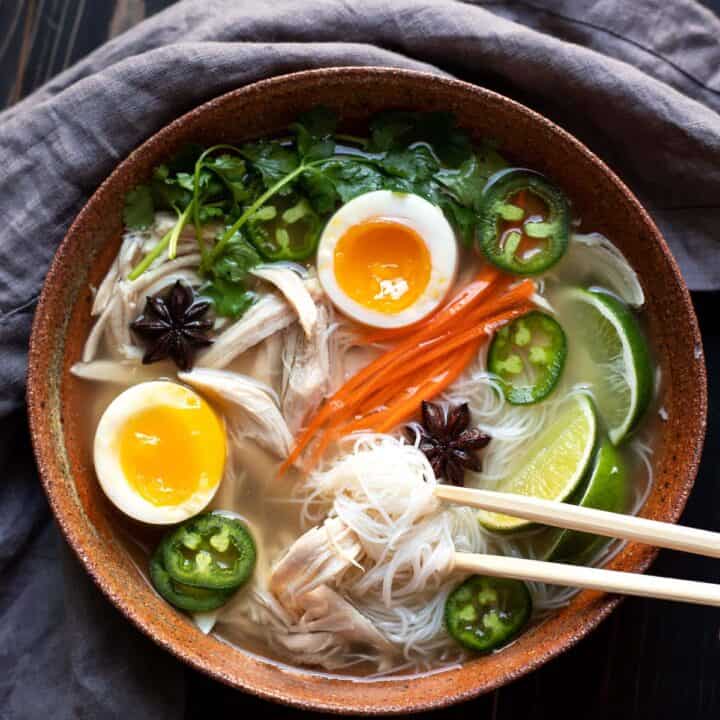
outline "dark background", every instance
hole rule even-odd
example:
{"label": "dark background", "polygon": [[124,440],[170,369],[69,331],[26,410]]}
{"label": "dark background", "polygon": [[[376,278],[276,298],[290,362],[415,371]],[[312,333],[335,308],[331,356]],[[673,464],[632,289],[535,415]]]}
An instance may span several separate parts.
{"label": "dark background", "polygon": [[[720,613],[715,609],[629,598],[586,640],[537,671],[479,700],[433,714],[443,718],[466,718],[551,720],[609,718],[707,720],[720,720]],[[102,43],[171,4],[174,0],[0,0],[0,109],[15,102]],[[720,531],[720,293],[693,293],[693,299],[703,335],[709,378],[710,411],[707,439],[697,482],[681,522],[688,525]],[[271,705],[220,685],[187,668],[187,719],[228,716],[240,711],[245,718],[269,713],[275,718],[298,717],[306,713]],[[652,570],[655,574],[720,583],[720,562],[662,550]],[[716,12],[720,12],[720,0],[704,0]]]}

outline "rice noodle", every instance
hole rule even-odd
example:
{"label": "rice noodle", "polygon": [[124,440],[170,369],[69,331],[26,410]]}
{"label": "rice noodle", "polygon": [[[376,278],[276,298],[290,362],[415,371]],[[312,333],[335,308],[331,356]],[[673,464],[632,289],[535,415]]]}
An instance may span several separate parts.
{"label": "rice noodle", "polygon": [[[308,477],[298,490],[303,500],[302,514],[306,525],[314,525],[327,515],[336,517],[355,533],[363,549],[361,562],[365,571],[349,570],[339,578],[335,587],[346,598],[393,644],[399,648],[403,660],[401,665],[393,664],[393,672],[406,667],[419,670],[461,660],[463,653],[449,638],[443,626],[444,601],[457,579],[451,574],[455,549],[478,553],[487,549],[485,536],[472,509],[447,507],[437,500],[433,491],[437,481],[425,455],[413,446],[389,435],[361,434],[347,439],[348,451],[338,461]],[[371,653],[364,656],[365,661],[378,661]]]}

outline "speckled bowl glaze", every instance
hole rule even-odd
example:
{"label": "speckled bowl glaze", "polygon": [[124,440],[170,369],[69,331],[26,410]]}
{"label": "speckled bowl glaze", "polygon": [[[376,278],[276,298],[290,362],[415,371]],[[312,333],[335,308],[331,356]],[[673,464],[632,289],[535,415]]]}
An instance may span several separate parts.
{"label": "speckled bowl glaze", "polygon": [[[658,445],[653,460],[656,481],[641,515],[670,522],[678,520],[695,477],[706,423],[706,375],[698,327],[689,296],[677,266],[655,224],[625,185],[586,147],[542,116],[504,97],[469,84],[420,73],[380,68],[345,68],[305,72],[264,81],[227,94],[189,112],[153,136],[125,160],[99,188],[76,219],[54,258],[36,313],[30,349],[28,400],[34,446],[45,489],[62,530],[97,584],[133,623],[178,657],[219,680],[263,697],[309,709],[348,713],[404,713],[449,705],[484,693],[527,673],[566,649],[594,628],[619,602],[615,596],[589,591],[578,594],[571,603],[498,654],[477,658],[459,668],[417,678],[358,683],[347,679],[329,679],[305,670],[281,668],[204,635],[150,589],[119,542],[91,464],[78,438],[83,409],[78,391],[80,381],[69,374],[69,367],[78,359],[90,325],[91,285],[102,277],[119,247],[122,230],[121,211],[125,192],[149,176],[151,168],[189,141],[210,144],[233,142],[279,132],[302,111],[321,103],[337,110],[347,131],[360,129],[371,114],[384,109],[450,110],[475,138],[496,137],[504,151],[527,166],[546,173],[569,192],[584,226],[604,233],[617,243],[638,271],[647,296],[646,318],[662,375],[661,404],[667,411],[667,421],[657,420]],[[645,571],[657,552],[649,547],[630,543],[607,565],[614,570]]]}

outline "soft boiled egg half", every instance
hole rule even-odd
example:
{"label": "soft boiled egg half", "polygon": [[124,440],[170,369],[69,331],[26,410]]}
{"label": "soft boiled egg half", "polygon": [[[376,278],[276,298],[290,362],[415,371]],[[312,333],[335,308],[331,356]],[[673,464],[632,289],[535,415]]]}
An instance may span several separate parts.
{"label": "soft boiled egg half", "polygon": [[365,325],[382,328],[397,328],[417,322],[430,313],[442,302],[453,283],[457,265],[457,247],[454,232],[440,209],[418,195],[381,190],[363,194],[343,205],[329,220],[321,236],[317,258],[318,276],[324,290],[336,307],[347,316]]}
{"label": "soft boiled egg half", "polygon": [[94,463],[99,482],[107,497],[124,513],[140,521],[153,524],[170,524],[182,521],[200,512],[212,499],[221,481],[226,457],[226,438],[223,423],[206,401],[189,388],[169,381],[151,381],[135,385],[118,395],[106,409],[97,427],[94,444]]}

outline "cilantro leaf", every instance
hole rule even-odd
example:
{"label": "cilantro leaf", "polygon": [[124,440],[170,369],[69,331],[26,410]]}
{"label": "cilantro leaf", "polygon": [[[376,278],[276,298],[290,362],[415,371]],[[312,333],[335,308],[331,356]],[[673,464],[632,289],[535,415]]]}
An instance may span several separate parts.
{"label": "cilantro leaf", "polygon": [[381,166],[387,173],[413,181],[420,181],[429,179],[440,168],[437,161],[430,150],[425,145],[417,145],[406,149],[397,149],[389,151],[380,162]]}
{"label": "cilantro leaf", "polygon": [[206,158],[205,165],[221,179],[232,196],[234,203],[240,203],[248,201],[253,195],[253,189],[249,181],[246,164],[243,158],[235,155],[223,154],[218,156]]}
{"label": "cilantro leaf", "polygon": [[214,220],[220,220],[227,215],[221,206],[207,205],[201,205],[198,212],[199,223],[203,225]]}
{"label": "cilantro leaf", "polygon": [[235,233],[226,244],[221,252],[203,272],[208,281],[203,290],[203,294],[211,298],[215,306],[215,310],[218,315],[236,318],[240,317],[250,306],[254,300],[254,295],[247,290],[246,281],[249,271],[263,261],[254,246],[239,233]]}
{"label": "cilantro leaf", "polygon": [[383,188],[385,179],[382,173],[371,163],[348,158],[329,160],[318,167],[325,178],[321,187],[326,191],[331,183],[334,189],[342,204],[362,194]]}
{"label": "cilantro leaf", "polygon": [[333,137],[337,122],[336,114],[324,106],[317,106],[312,109],[300,115],[297,121],[290,127],[295,131],[298,151],[303,160],[307,162],[331,157],[335,149],[335,141]]}
{"label": "cilantro leaf", "polygon": [[[276,141],[262,141],[255,143],[249,143],[242,146],[241,151],[244,157],[251,162],[254,168],[261,175],[264,185],[268,188],[280,181],[287,175],[298,167],[300,161],[297,151]],[[288,192],[292,189],[287,187]],[[280,194],[285,194],[282,190]]]}
{"label": "cilantro leaf", "polygon": [[214,261],[207,272],[214,277],[219,277],[235,283],[243,282],[247,277],[249,270],[259,264],[262,260],[254,246],[238,232],[226,244],[222,252]]}
{"label": "cilantro leaf", "polygon": [[432,147],[434,153],[443,164],[450,167],[456,167],[462,163],[472,151],[469,135],[455,126],[455,119],[451,112],[429,112],[425,113],[415,112],[389,111],[377,115],[370,124],[371,137],[368,149],[372,152],[386,152],[396,148],[405,148],[417,143],[426,143]]}
{"label": "cilantro leaf", "polygon": [[332,212],[335,208],[339,197],[332,179],[319,167],[309,167],[303,173],[300,180],[303,190],[314,210],[320,214],[326,214]]}
{"label": "cilantro leaf", "polygon": [[255,300],[254,294],[246,290],[244,286],[218,277],[201,287],[201,294],[211,299],[217,315],[234,319],[241,317],[251,306]]}
{"label": "cilantro leaf", "polygon": [[149,227],[153,223],[154,215],[154,206],[151,189],[148,185],[138,185],[126,194],[125,199],[123,213],[123,219],[126,227],[131,230],[143,230]]}
{"label": "cilantro leaf", "polygon": [[455,229],[459,236],[461,241],[465,247],[472,248],[475,236],[475,229],[478,221],[478,217],[472,209],[462,206],[447,196],[439,201],[439,205],[448,220]]}
{"label": "cilantro leaf", "polygon": [[397,111],[388,111],[377,114],[370,123],[371,138],[367,149],[371,152],[386,152],[395,147],[407,144],[406,140],[416,124],[416,113]]}
{"label": "cilantro leaf", "polygon": [[171,173],[169,166],[164,164],[158,166],[154,169],[151,183],[152,195],[155,206],[160,209],[171,210],[175,208],[184,208],[188,205],[192,198],[192,188],[189,190],[180,186],[175,178]]}
{"label": "cilantro leaf", "polygon": [[471,155],[456,169],[441,169],[436,175],[436,180],[448,190],[462,205],[479,210],[483,191],[490,175],[507,166],[503,158],[492,148],[487,147],[480,153]]}

